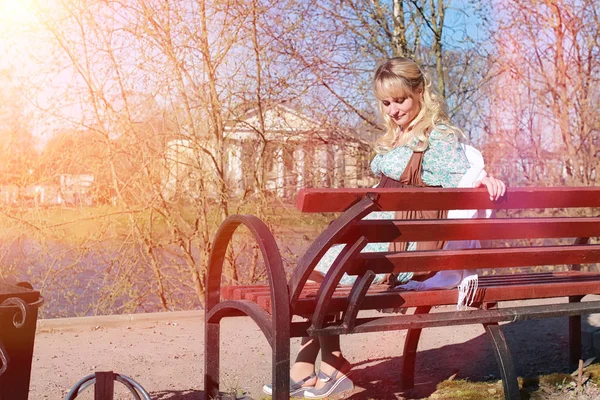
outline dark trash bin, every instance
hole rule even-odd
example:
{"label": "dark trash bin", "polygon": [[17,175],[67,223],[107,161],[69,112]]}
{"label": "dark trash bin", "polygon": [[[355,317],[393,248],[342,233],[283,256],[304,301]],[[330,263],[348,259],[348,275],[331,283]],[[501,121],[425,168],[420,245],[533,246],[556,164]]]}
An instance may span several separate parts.
{"label": "dark trash bin", "polygon": [[38,309],[44,300],[38,291],[33,290],[28,283],[9,285],[0,282],[0,400],[27,400],[28,398],[34,342],[37,321]]}

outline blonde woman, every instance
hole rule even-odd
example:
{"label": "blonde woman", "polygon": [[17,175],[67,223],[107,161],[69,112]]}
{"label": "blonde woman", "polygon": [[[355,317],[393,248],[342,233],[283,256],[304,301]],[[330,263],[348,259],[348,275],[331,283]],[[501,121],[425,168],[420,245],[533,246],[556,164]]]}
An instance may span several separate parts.
{"label": "blonde woman", "polygon": [[[505,186],[503,182],[483,174],[466,173],[472,168],[464,148],[460,143],[464,133],[451,123],[446,113],[444,102],[433,92],[431,83],[417,64],[411,59],[396,57],[383,63],[376,69],[373,85],[374,93],[386,125],[386,131],[375,143],[376,155],[371,164],[372,172],[381,177],[378,187],[449,187],[465,186],[464,178],[475,177],[475,181],[465,184],[473,187],[485,185],[492,200],[496,200],[504,194]],[[290,372],[290,396],[319,399],[354,389],[348,374],[352,365],[342,356],[339,337],[303,338],[301,348]],[[442,242],[423,242],[411,244],[403,242],[386,244],[369,243],[363,251],[387,251],[391,246],[396,250],[421,250],[442,249],[446,244]],[[420,211],[391,213],[373,213],[367,218],[420,218],[447,218],[447,211]],[[329,251],[316,267],[317,273],[325,274],[336,256],[335,251]],[[410,274],[390,283],[394,285],[405,282],[412,278],[419,282],[429,276],[415,277]],[[315,362],[320,351],[322,360],[319,372],[315,374]],[[353,284],[351,277],[345,275],[340,284]],[[268,395],[272,393],[272,385],[265,385],[263,389]]]}

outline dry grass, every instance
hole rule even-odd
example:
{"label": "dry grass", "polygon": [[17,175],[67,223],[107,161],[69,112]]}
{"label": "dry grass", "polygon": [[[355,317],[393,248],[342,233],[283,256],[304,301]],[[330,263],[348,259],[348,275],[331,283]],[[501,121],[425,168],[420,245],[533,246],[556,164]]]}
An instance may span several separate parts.
{"label": "dry grass", "polygon": [[[577,397],[583,399],[596,399],[600,382],[600,363],[594,363],[584,368],[582,386],[579,393],[575,393],[577,389],[577,375],[562,373],[555,373],[534,377],[518,379],[520,389],[521,399],[536,400],[544,400],[550,397],[558,399],[564,399]],[[504,398],[503,386],[501,380],[490,382],[474,382],[466,380],[447,380],[437,384],[437,389],[428,399],[463,400],[492,400]]]}
{"label": "dry grass", "polygon": [[489,382],[476,382],[465,380],[447,380],[437,384],[437,390],[428,399],[463,400],[499,400],[504,399],[504,394],[501,381]]}

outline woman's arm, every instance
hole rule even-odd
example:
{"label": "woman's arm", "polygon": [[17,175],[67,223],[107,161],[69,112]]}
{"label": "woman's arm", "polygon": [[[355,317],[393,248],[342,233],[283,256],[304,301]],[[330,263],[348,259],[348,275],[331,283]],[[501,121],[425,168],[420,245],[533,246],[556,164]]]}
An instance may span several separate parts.
{"label": "woman's arm", "polygon": [[445,188],[450,188],[457,187],[462,177],[466,174],[470,167],[470,165],[464,150],[458,141],[457,137],[452,133],[441,132],[434,130],[430,133],[429,140],[429,146],[425,151],[423,158],[422,171],[422,180],[429,186],[441,186]]}
{"label": "woman's arm", "polygon": [[502,181],[487,175],[484,169],[485,165],[483,158],[480,152],[472,146],[461,144],[462,147],[467,157],[470,167],[460,181],[457,187],[478,187],[485,185],[490,195],[490,200],[494,201],[505,194],[506,186]]}

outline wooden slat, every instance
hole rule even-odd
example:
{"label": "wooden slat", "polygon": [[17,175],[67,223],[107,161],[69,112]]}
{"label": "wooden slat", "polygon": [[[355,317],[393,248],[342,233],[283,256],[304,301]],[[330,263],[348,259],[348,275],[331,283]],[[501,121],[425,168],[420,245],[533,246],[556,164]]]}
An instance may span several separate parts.
{"label": "wooden slat", "polygon": [[[494,277],[492,281],[488,276],[480,277],[479,288],[475,298],[475,303],[494,303],[506,301],[575,296],[583,296],[589,294],[600,294],[600,274],[596,273],[566,272],[568,273],[547,273],[523,274],[520,279],[516,279],[511,275],[502,275]],[[446,290],[414,291],[370,291],[361,304],[361,309],[368,310],[387,308],[406,308],[430,305],[434,306],[449,305],[456,305],[458,298],[458,292],[455,288]],[[330,307],[330,312],[337,312],[345,310],[348,302],[346,293],[335,294]],[[298,315],[309,315],[314,307],[314,299],[308,298],[302,298],[298,303],[294,313]]]}
{"label": "wooden slat", "polygon": [[414,241],[470,240],[511,239],[530,238],[560,238],[593,237],[600,236],[600,217],[577,217],[575,218],[524,218],[514,219],[510,218],[494,219],[406,220],[364,220],[357,222],[337,243],[351,243],[361,236],[365,236],[369,242]]}
{"label": "wooden slat", "polygon": [[[241,299],[251,300],[259,295],[270,295],[270,286],[266,284],[256,284],[254,285],[233,285],[223,286],[221,289],[221,299],[224,300],[243,300]],[[308,293],[316,293],[321,285],[317,283],[307,283],[304,290]]]}
{"label": "wooden slat", "polygon": [[[563,272],[508,274],[479,276],[479,289],[475,299],[476,303],[493,303],[503,301],[521,300],[543,298],[576,296],[590,294],[600,294],[600,273],[569,271]],[[456,304],[458,295],[457,289],[425,291],[417,292],[413,291],[387,290],[387,285],[372,285],[369,289],[367,295],[361,304],[361,309],[376,309],[387,308],[416,307],[426,305],[449,305]],[[236,295],[236,297],[254,302],[271,313],[269,286],[263,285],[251,290],[242,290],[243,296]],[[298,315],[309,315],[314,312],[318,285],[311,284],[311,288],[304,291],[293,312]],[[335,292],[329,310],[333,312],[345,311],[347,307],[351,286],[339,286]]]}
{"label": "wooden slat", "polygon": [[451,210],[468,209],[512,209],[545,208],[596,207],[600,207],[600,187],[522,187],[518,188],[508,188],[506,194],[497,201],[490,201],[486,188],[456,188],[450,189],[428,188],[391,188],[380,189],[376,188],[360,189],[301,189],[297,195],[296,207],[303,212],[343,212],[370,193],[375,197],[382,210],[394,211],[405,210],[430,210],[447,209]]}
{"label": "wooden slat", "polygon": [[353,275],[359,275],[362,271],[371,270],[376,273],[405,272],[475,269],[552,265],[600,263],[600,245],[571,245],[569,246],[537,246],[518,248],[503,248],[431,251],[416,251],[396,253],[383,252],[361,253],[350,265],[347,273]]}

